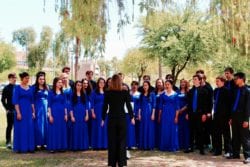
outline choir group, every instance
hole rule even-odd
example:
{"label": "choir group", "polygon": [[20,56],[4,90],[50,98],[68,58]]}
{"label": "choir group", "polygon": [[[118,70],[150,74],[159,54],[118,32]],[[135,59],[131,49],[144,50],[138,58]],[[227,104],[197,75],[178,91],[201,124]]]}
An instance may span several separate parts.
{"label": "choir group", "polygon": [[[225,68],[225,75],[216,77],[216,87],[214,90],[207,81],[203,70],[198,70],[192,79],[192,88],[186,79],[181,79],[179,88],[174,85],[173,78],[170,74],[166,76],[165,80],[161,79],[157,79],[154,88],[151,84],[149,75],[143,76],[143,83],[141,87],[137,81],[133,81],[129,86],[123,82],[123,88],[130,92],[132,105],[135,119],[135,126],[131,123],[129,114],[127,114],[127,148],[132,149],[137,148],[141,150],[151,150],[156,149],[173,152],[182,150],[186,153],[192,152],[197,148],[202,156],[209,147],[214,156],[225,154],[223,155],[230,159],[235,159],[240,158],[240,149],[243,145],[244,163],[250,163],[250,134],[249,127],[250,105],[250,92],[245,83],[246,77],[243,72],[234,73],[232,68]],[[71,150],[86,150],[90,149],[99,150],[107,149],[107,127],[108,115],[105,119],[105,123],[101,126],[105,93],[109,89],[110,79],[99,78],[96,83],[93,79],[93,71],[87,71],[84,80],[72,82],[69,78],[70,67],[65,67],[59,77],[54,78],[52,87],[49,87],[46,82],[46,74],[43,72],[37,72],[35,84],[31,86],[29,84],[29,74],[25,72],[20,74],[21,83],[15,86],[16,78],[14,73],[9,74],[8,78],[11,83],[4,88],[2,96],[2,102],[7,112],[8,125],[6,131],[6,141],[7,147],[11,148],[11,133],[12,123],[14,123],[13,151],[22,153],[27,152],[33,152],[37,149],[46,149],[51,152]],[[120,72],[119,74],[122,80],[124,76]]]}

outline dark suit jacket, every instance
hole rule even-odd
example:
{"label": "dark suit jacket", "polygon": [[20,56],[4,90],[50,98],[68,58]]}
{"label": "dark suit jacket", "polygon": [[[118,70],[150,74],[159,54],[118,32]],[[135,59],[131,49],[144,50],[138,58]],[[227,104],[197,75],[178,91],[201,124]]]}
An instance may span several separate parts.
{"label": "dark suit jacket", "polygon": [[231,112],[232,118],[235,114],[238,116],[236,117],[240,119],[240,121],[249,121],[250,113],[250,92],[248,88],[246,87],[248,86],[242,86],[244,87],[234,89],[233,93],[232,110],[233,110],[233,107],[236,100],[237,94],[238,89],[240,89],[241,92],[239,102],[235,112],[234,111]]}
{"label": "dark suit jacket", "polygon": [[225,87],[220,87],[222,88],[216,88],[214,91],[214,102],[215,102],[217,93],[219,90],[219,94],[218,99],[216,104],[214,104],[216,103],[213,104],[217,106],[213,106],[216,107],[216,110],[214,114],[215,117],[218,117],[222,119],[226,119],[228,120],[230,116],[231,108],[232,104],[229,90]]}
{"label": "dark suit jacket", "polygon": [[197,87],[197,92],[198,90],[197,95],[198,93],[197,101],[198,99],[197,104],[197,109],[194,113],[193,108],[193,96],[195,88],[194,86],[190,91],[189,91],[187,95],[188,101],[188,110],[187,110],[189,115],[191,115],[195,113],[204,114],[210,113],[211,111],[209,109],[208,94],[207,90],[203,87],[199,86],[201,87]]}

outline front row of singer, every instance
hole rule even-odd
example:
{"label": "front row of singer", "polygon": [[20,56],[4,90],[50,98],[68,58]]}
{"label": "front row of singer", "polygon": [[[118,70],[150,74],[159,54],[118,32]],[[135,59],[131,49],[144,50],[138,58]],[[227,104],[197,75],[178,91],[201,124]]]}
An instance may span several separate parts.
{"label": "front row of singer", "polygon": [[[236,85],[234,89],[229,89],[224,86],[226,79],[222,76],[216,77],[216,83],[217,87],[214,91],[213,96],[213,116],[210,110],[210,93],[208,89],[201,85],[202,78],[199,74],[193,75],[193,87],[189,90],[189,83],[184,79],[180,81],[180,90],[174,91],[173,80],[167,80],[165,82],[161,79],[156,80],[156,87],[154,91],[151,90],[151,83],[145,79],[140,89],[138,82],[134,81],[131,84],[131,101],[136,119],[135,126],[130,123],[130,118],[128,114],[127,131],[127,146],[129,149],[135,147],[144,150],[151,150],[155,148],[164,151],[175,151],[182,149],[186,152],[192,152],[195,147],[199,150],[201,155],[205,154],[204,149],[206,134],[205,129],[209,120],[213,117],[211,129],[214,155],[221,155],[223,150],[222,145],[222,135],[224,140],[224,149],[225,153],[229,154],[229,158],[239,158],[241,144],[243,147],[244,158],[246,163],[250,162],[250,136],[249,127],[250,105],[250,95],[249,91],[245,85],[246,78],[244,73],[239,72],[234,75],[234,84]],[[37,73],[35,85],[29,87],[29,74],[25,72],[20,74],[21,84],[14,87],[12,102],[15,107],[14,118],[14,139],[13,150],[16,152],[33,152],[36,147],[44,147],[51,152],[57,151],[74,150],[86,150],[90,148],[97,150],[107,148],[107,122],[109,118],[107,117],[103,126],[100,125],[105,114],[103,107],[105,96],[105,91],[109,89],[105,84],[105,79],[99,78],[97,82],[97,87],[92,92],[90,88],[91,84],[86,78],[81,81],[76,81],[73,88],[69,83],[68,75],[64,73],[54,79],[52,88],[49,89],[45,80],[45,73],[41,72]],[[230,124],[232,127],[232,141],[230,135]],[[124,83],[124,89],[129,90],[128,86]]]}

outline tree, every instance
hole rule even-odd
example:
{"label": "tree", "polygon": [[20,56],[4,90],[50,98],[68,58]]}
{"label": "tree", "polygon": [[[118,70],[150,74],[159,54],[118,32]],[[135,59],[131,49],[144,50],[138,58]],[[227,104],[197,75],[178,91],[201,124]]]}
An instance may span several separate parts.
{"label": "tree", "polygon": [[7,70],[14,66],[15,66],[16,62],[15,58],[15,54],[14,54],[12,46],[10,46],[10,45],[3,42],[0,42],[0,73],[1,73],[5,70]]}
{"label": "tree", "polygon": [[174,77],[174,84],[178,78],[179,74],[189,65],[195,64],[209,60],[209,59],[216,49],[216,39],[211,31],[209,31],[211,25],[209,21],[203,16],[190,10],[186,10],[183,12],[172,13],[168,12],[156,12],[152,15],[147,18],[147,21],[145,17],[141,22],[142,33],[143,39],[141,43],[141,46],[145,52],[149,54],[153,58],[157,57],[162,59],[163,63],[171,69],[171,73]]}
{"label": "tree", "polygon": [[40,35],[40,41],[38,44],[34,44],[29,46],[29,51],[27,59],[29,68],[41,70],[44,66],[48,53],[51,44],[52,36],[52,31],[50,27],[43,27],[42,31]]}
{"label": "tree", "polygon": [[148,61],[148,58],[143,51],[137,48],[133,49],[130,49],[127,53],[122,62],[122,70],[124,73],[136,75],[136,76],[138,79],[139,84],[140,84],[142,77],[145,73],[147,69],[152,62],[153,61]]}
{"label": "tree", "polygon": [[28,28],[24,28],[14,31],[12,35],[13,35],[13,37],[12,42],[16,42],[22,46],[23,47],[25,47],[26,53],[27,55],[28,47],[29,45],[34,43],[35,42],[36,34],[33,28],[31,27],[26,27]]}
{"label": "tree", "polygon": [[104,60],[105,59],[100,59],[98,62],[98,64],[100,68],[100,75],[105,77],[106,79],[109,75],[110,77],[111,72],[111,68],[110,61]]}
{"label": "tree", "polygon": [[54,62],[54,66],[61,67],[65,66],[68,62],[69,58],[69,53],[68,51],[70,39],[67,37],[64,31],[61,31],[55,35],[55,38],[53,42],[53,46]]}

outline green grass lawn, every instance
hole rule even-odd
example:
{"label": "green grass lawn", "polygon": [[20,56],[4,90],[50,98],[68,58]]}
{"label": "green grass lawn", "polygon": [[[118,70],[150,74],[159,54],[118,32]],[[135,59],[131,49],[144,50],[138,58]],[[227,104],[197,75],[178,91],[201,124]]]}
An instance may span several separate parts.
{"label": "green grass lawn", "polygon": [[2,103],[0,106],[0,147],[6,146],[5,145],[5,136],[6,122],[6,115],[5,111],[2,106]]}

